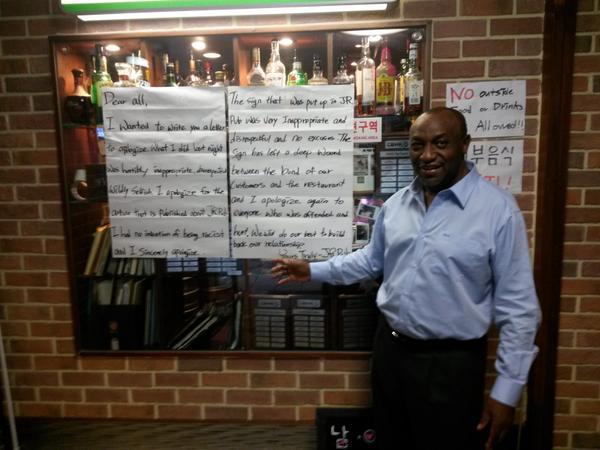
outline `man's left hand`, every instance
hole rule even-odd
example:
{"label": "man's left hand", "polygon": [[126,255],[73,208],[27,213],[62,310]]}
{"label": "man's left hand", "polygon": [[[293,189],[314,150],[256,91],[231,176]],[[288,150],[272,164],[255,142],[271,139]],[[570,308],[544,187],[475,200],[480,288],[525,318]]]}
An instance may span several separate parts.
{"label": "man's left hand", "polygon": [[477,431],[481,431],[488,427],[489,427],[489,435],[485,446],[485,450],[492,450],[495,444],[504,437],[505,434],[513,423],[515,412],[515,408],[504,404],[497,401],[492,398],[488,398],[488,400],[480,420],[477,427]]}

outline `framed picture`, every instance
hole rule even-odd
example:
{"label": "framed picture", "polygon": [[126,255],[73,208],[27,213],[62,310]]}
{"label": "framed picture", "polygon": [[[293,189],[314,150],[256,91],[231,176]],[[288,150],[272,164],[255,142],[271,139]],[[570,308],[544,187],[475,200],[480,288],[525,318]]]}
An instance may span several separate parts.
{"label": "framed picture", "polygon": [[359,202],[357,207],[356,214],[357,219],[364,219],[362,220],[357,220],[357,222],[362,222],[376,219],[380,211],[382,205],[382,201],[378,199],[368,198],[362,198]]}
{"label": "framed picture", "polygon": [[355,244],[368,244],[370,237],[370,224],[363,222],[356,222],[353,226],[355,231],[354,236],[354,240]]}

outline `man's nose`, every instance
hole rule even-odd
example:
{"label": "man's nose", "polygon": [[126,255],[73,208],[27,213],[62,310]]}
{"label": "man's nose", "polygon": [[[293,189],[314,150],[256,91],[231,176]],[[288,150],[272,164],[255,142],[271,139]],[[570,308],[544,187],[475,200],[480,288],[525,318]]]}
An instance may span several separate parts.
{"label": "man's nose", "polygon": [[424,147],[420,157],[421,160],[431,160],[435,159],[436,155],[436,153],[433,145],[431,144],[426,144]]}

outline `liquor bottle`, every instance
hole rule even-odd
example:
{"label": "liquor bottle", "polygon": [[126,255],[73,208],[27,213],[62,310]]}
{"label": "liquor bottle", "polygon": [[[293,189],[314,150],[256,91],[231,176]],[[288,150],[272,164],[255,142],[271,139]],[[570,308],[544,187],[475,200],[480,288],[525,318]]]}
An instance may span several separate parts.
{"label": "liquor bottle", "polygon": [[200,86],[200,79],[197,68],[196,61],[194,58],[193,51],[192,51],[189,58],[188,63],[188,69],[189,69],[187,77],[183,81],[182,85],[187,86]]}
{"label": "liquor bottle", "polygon": [[233,71],[227,63],[222,64],[222,71],[224,74],[224,84],[225,86],[236,85],[235,74]]}
{"label": "liquor bottle", "polygon": [[337,85],[342,84],[352,84],[353,81],[351,76],[347,74],[346,57],[343,55],[338,58],[337,73],[335,77],[333,78],[332,83]]}
{"label": "liquor bottle", "polygon": [[302,65],[301,61],[297,57],[296,50],[294,50],[293,62],[292,67],[292,71],[288,74],[287,81],[287,85],[290,86],[307,85],[307,78],[305,74],[302,69]]}
{"label": "liquor bottle", "polygon": [[313,72],[312,78],[309,79],[308,82],[309,85],[327,85],[329,80],[323,76],[323,72],[320,55],[314,53],[313,58]]}
{"label": "liquor bottle", "polygon": [[177,87],[176,77],[175,74],[174,63],[168,63],[167,65],[167,69],[164,86],[169,87]]}
{"label": "liquor bottle", "polygon": [[225,86],[225,73],[222,71],[215,71],[215,81],[212,85],[212,86],[217,87],[221,87]]}
{"label": "liquor bottle", "polygon": [[400,60],[400,67],[397,76],[395,77],[394,94],[394,108],[395,114],[399,114],[403,113],[404,108],[405,88],[405,76],[408,69],[408,63],[405,57]]}
{"label": "liquor bottle", "polygon": [[96,66],[92,78],[92,83],[91,100],[96,112],[96,124],[103,124],[102,104],[103,100],[102,99],[101,91],[103,87],[109,87],[113,85],[112,80],[108,72],[107,63],[107,58],[104,52],[104,47],[100,44],[96,44],[95,49],[96,53],[95,62]]}
{"label": "liquor bottle", "polygon": [[166,52],[162,54],[162,74],[163,72],[162,79],[162,86],[166,85],[167,65],[169,62],[169,56]]}
{"label": "liquor bottle", "polygon": [[176,59],[174,63],[175,76],[178,87],[179,86],[183,85],[183,78],[180,71],[180,64],[179,59]]}
{"label": "liquor bottle", "polygon": [[357,63],[355,80],[356,86],[356,96],[357,116],[364,116],[373,115],[375,112],[375,75],[376,69],[374,60],[370,56],[369,37],[362,37],[362,57]]}
{"label": "liquor bottle", "polygon": [[423,78],[417,64],[418,58],[418,43],[412,42],[409,47],[409,68],[405,75],[405,86],[404,109],[404,114],[413,120],[413,119],[423,112]]}
{"label": "liquor bottle", "polygon": [[264,86],[266,79],[266,75],[264,71],[261,66],[260,55],[260,48],[255,46],[252,50],[252,66],[250,71],[248,72],[247,77],[248,84],[251,86]]}
{"label": "liquor bottle", "polygon": [[286,83],[286,70],[284,64],[280,61],[279,46],[279,40],[272,40],[271,45],[271,53],[269,61],[266,67],[265,74],[266,75],[265,82],[266,86],[274,86],[283,87]]}
{"label": "liquor bottle", "polygon": [[212,71],[213,71],[212,67],[212,63],[209,61],[205,61],[203,65],[203,74],[204,84],[205,86],[209,86],[213,84],[214,82],[214,77]]}
{"label": "liquor bottle", "polygon": [[94,109],[91,101],[91,97],[84,87],[83,80],[84,71],[78,67],[71,70],[74,80],[74,90],[65,100],[65,110],[71,122],[81,124],[90,124],[94,116]]}
{"label": "liquor bottle", "polygon": [[396,68],[391,61],[391,54],[386,40],[384,40],[383,45],[380,64],[376,70],[376,113],[379,115],[388,115],[394,113],[394,84],[396,73]]}

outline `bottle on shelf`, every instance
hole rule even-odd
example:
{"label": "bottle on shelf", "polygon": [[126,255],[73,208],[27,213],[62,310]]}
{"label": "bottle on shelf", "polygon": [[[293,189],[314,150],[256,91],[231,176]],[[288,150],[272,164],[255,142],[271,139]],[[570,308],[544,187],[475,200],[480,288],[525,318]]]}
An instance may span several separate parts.
{"label": "bottle on shelf", "polygon": [[290,86],[306,85],[307,83],[306,75],[302,69],[302,65],[301,61],[297,57],[296,50],[294,49],[293,61],[292,66],[292,71],[289,72],[287,79],[287,85]]}
{"label": "bottle on shelf", "polygon": [[102,101],[101,91],[103,87],[109,87],[113,85],[113,81],[108,71],[107,58],[104,52],[104,47],[100,44],[96,44],[95,49],[95,70],[92,77],[92,84],[91,101],[95,108],[96,116],[96,124],[103,124]]}
{"label": "bottle on shelf", "polygon": [[225,73],[222,71],[215,71],[215,80],[212,86],[216,87],[220,87],[225,86]]}
{"label": "bottle on shelf", "polygon": [[265,71],[265,85],[269,86],[284,87],[286,83],[286,70],[285,65],[281,62],[279,50],[279,40],[271,40],[271,55]]}
{"label": "bottle on shelf", "polygon": [[225,63],[224,63],[221,70],[223,71],[224,75],[224,82],[225,86],[234,85],[236,85],[235,73],[234,72],[231,68],[229,64]]}
{"label": "bottle on shelf", "polygon": [[255,46],[252,50],[252,66],[250,71],[248,72],[247,77],[248,84],[251,86],[264,86],[266,81],[266,75],[264,70],[262,69],[261,64],[260,48]]}
{"label": "bottle on shelf", "polygon": [[411,121],[423,112],[423,78],[417,64],[418,58],[418,50],[419,44],[416,42],[411,42],[409,48],[409,65],[408,70],[405,75],[404,115],[411,119]]}
{"label": "bottle on shelf", "polygon": [[72,123],[83,124],[89,124],[92,122],[94,114],[94,109],[91,100],[91,96],[86,90],[84,86],[84,70],[75,67],[72,71],[74,82],[74,90],[70,95],[66,97],[64,105],[67,116]]}
{"label": "bottle on shelf", "polygon": [[162,85],[166,85],[167,65],[169,62],[169,56],[166,52],[162,54]]}
{"label": "bottle on shelf", "polygon": [[375,75],[376,69],[374,60],[370,56],[369,37],[362,37],[362,58],[357,62],[355,79],[356,87],[356,114],[359,116],[369,116],[375,114],[375,105],[376,101],[375,96]]}
{"label": "bottle on shelf", "polygon": [[178,86],[176,80],[174,65],[174,63],[167,63],[167,68],[164,87],[176,87]]}
{"label": "bottle on shelf", "polygon": [[176,79],[177,85],[180,86],[183,84],[183,78],[180,71],[180,64],[179,59],[176,59],[174,62],[175,77]]}
{"label": "bottle on shelf", "polygon": [[210,61],[205,61],[203,65],[203,72],[204,84],[205,86],[209,86],[213,84],[214,80],[212,64]]}
{"label": "bottle on shelf", "polygon": [[353,80],[351,76],[347,73],[346,56],[343,55],[338,58],[337,71],[336,76],[332,79],[332,84],[352,84]]}
{"label": "bottle on shelf", "polygon": [[196,61],[194,58],[193,52],[194,51],[190,52],[190,57],[188,63],[188,69],[189,67],[188,75],[185,79],[182,84],[185,86],[197,86],[201,85],[201,81],[198,72]]}
{"label": "bottle on shelf", "polygon": [[391,54],[386,38],[383,42],[380,65],[376,69],[376,113],[379,115],[388,115],[394,113],[394,88],[396,72],[396,68],[391,61]]}
{"label": "bottle on shelf", "polygon": [[394,108],[395,114],[399,115],[403,113],[404,106],[405,90],[405,76],[408,69],[408,63],[406,58],[402,58],[400,61],[400,64],[398,72],[395,78],[394,87]]}
{"label": "bottle on shelf", "polygon": [[108,328],[109,340],[110,350],[116,351],[120,349],[118,322],[114,320],[110,320],[108,324]]}
{"label": "bottle on shelf", "polygon": [[328,85],[328,80],[323,75],[323,70],[320,55],[314,53],[313,58],[313,62],[312,77],[308,81],[308,85]]}

